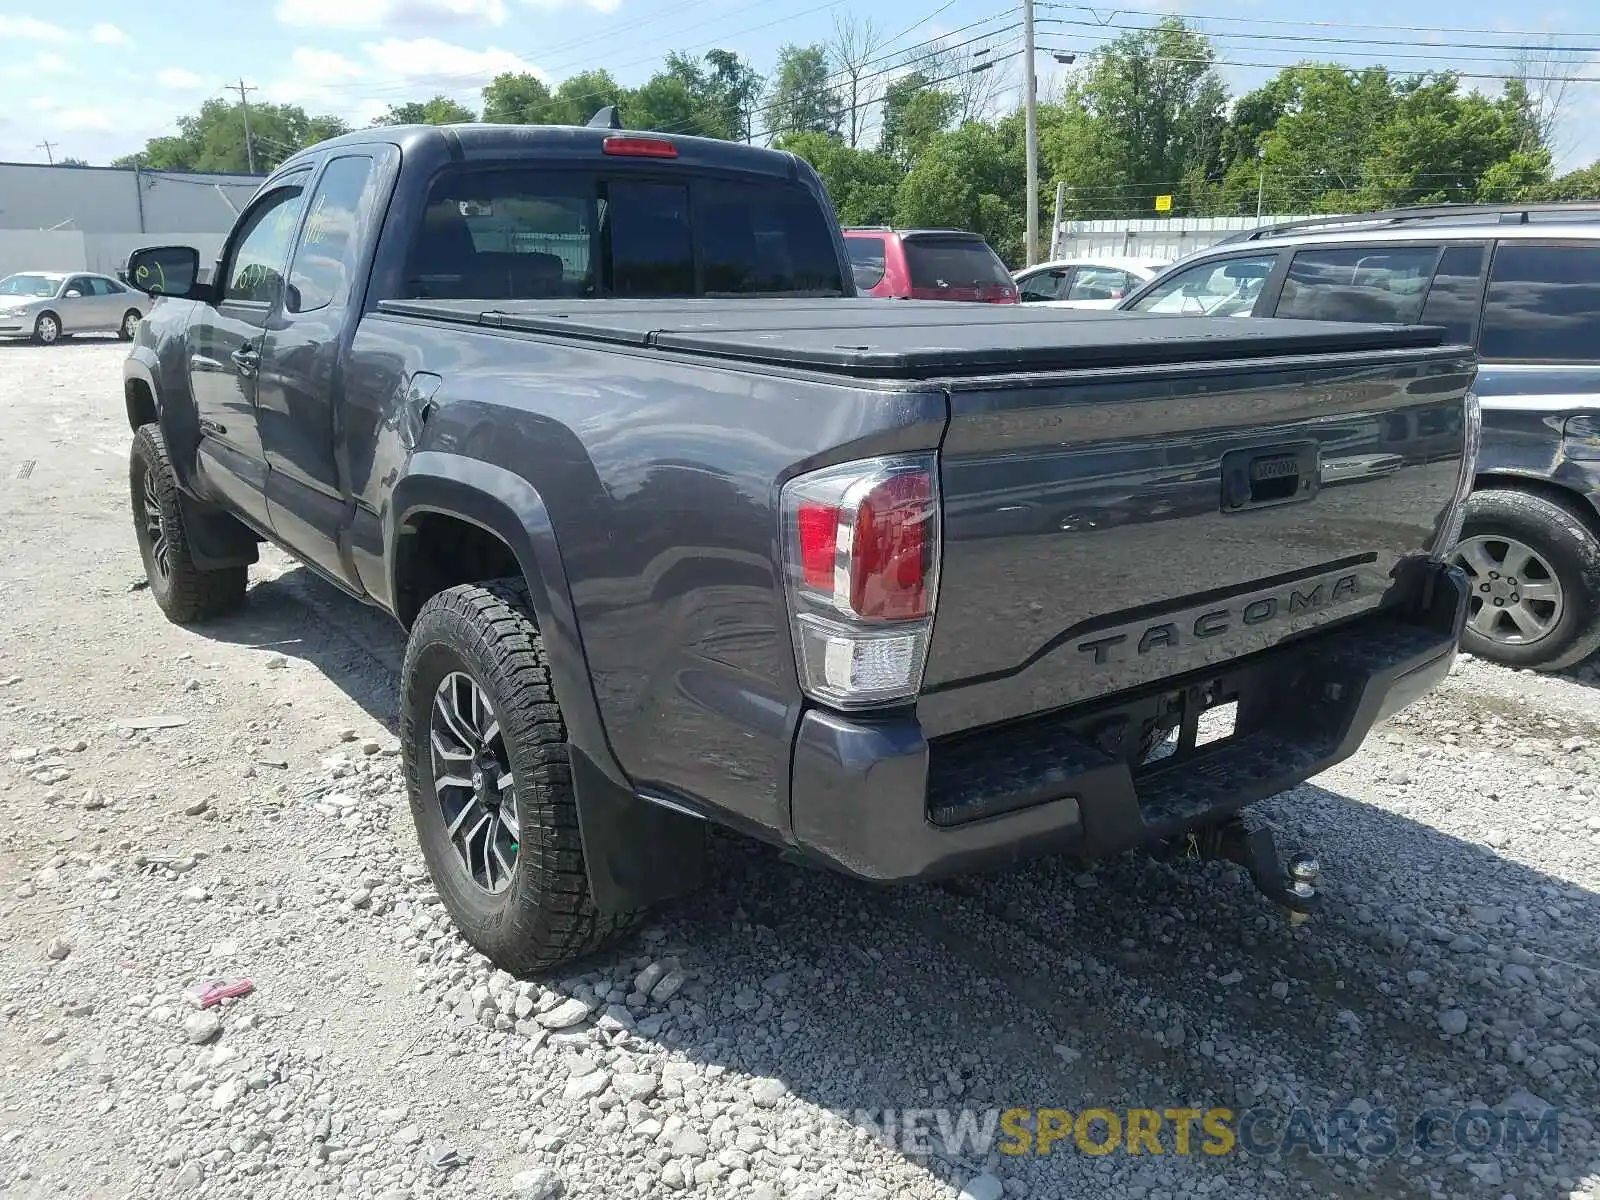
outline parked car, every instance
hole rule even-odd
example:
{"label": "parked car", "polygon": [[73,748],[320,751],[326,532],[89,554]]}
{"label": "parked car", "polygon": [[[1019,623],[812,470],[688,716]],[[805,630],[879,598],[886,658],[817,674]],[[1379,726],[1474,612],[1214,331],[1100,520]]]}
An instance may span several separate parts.
{"label": "parked car", "polygon": [[0,278],[0,338],[30,338],[40,344],[53,344],[63,337],[84,333],[113,333],[130,341],[138,324],[151,306],[150,298],[111,277],[94,273],[72,273],[29,271]]}
{"label": "parked car", "polygon": [[1567,667],[1600,650],[1600,203],[1544,205],[1449,205],[1294,222],[1249,232],[1198,252],[1123,301],[1120,308],[1137,312],[1435,324],[1446,328],[1448,340],[1473,345],[1481,358],[1476,387],[1483,411],[1483,446],[1456,561],[1471,579],[1474,600],[1462,645],[1473,654],[1505,665],[1551,670]]}
{"label": "parked car", "polygon": [[847,228],[843,232],[856,287],[860,293],[881,298],[979,302],[1009,304],[1017,303],[1017,288],[1004,264],[980,235],[956,229],[896,230],[885,228]]}
{"label": "parked car", "polygon": [[1066,259],[1043,264],[1014,273],[1021,303],[1052,307],[1079,309],[1113,309],[1119,300],[1137,287],[1158,275],[1169,264],[1162,260],[1107,256]]}
{"label": "parked car", "polygon": [[890,883],[1008,865],[1030,855],[1176,845],[1242,862],[1271,900],[1302,916],[1317,899],[1309,862],[1289,868],[1239,811],[1353,754],[1370,727],[1447,674],[1466,607],[1463,575],[1443,562],[1471,468],[1473,359],[1434,330],[1308,323],[1206,323],[1100,313],[1054,322],[1012,305],[889,304],[857,297],[842,236],[817,173],[791,154],[737,143],[613,130],[479,125],[366,129],[294,154],[265,181],[228,236],[212,285],[195,284],[195,250],[153,246],[130,257],[128,278],[169,296],[143,324],[124,367],[132,520],[155,602],[178,623],[218,617],[241,606],[259,541],[274,541],[342,590],[390,612],[408,629],[398,722],[412,812],[436,888],[466,938],[507,971],[536,971],[592,950],[703,876],[708,822],[718,822],[856,876]]}

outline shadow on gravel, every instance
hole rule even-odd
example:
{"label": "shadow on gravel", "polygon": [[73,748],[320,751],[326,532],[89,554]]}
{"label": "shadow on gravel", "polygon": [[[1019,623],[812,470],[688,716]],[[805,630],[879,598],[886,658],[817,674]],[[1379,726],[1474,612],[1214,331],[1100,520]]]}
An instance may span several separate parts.
{"label": "shadow on gravel", "polygon": [[[1327,904],[1309,925],[1293,930],[1233,867],[1128,856],[1094,866],[1044,859],[1006,874],[890,891],[786,863],[765,846],[719,837],[714,887],[667,910],[639,940],[563,978],[680,951],[697,978],[647,1039],[691,1060],[782,1081],[795,1095],[883,1133],[895,1152],[954,1185],[987,1168],[1021,1183],[1030,1197],[1262,1196],[1564,1195],[1591,1165],[1593,1129],[1563,1125],[1559,1150],[1414,1156],[1409,1131],[1425,1109],[1500,1105],[1521,1090],[1574,1114],[1599,1108],[1600,906],[1594,893],[1403,816],[1309,784],[1265,804],[1285,849],[1306,844],[1322,859]],[[1363,1159],[1355,1152],[1205,1155],[1198,1123],[1188,1154],[1177,1153],[1170,1125],[1159,1135],[1165,1153],[1085,1155],[1068,1135],[1047,1156],[998,1154],[1005,1109],[1111,1109],[1264,1109],[1274,1118],[1258,1130],[1269,1144],[1297,1105],[1311,1116],[1309,1145],[1323,1151],[1328,1113],[1354,1102],[1396,1111],[1400,1152]],[[402,634],[394,622],[298,569],[252,589],[249,610],[208,630],[209,636],[300,659],[322,672],[391,729]],[[830,1161],[848,1162],[866,1153],[832,1122]],[[906,1109],[927,1111],[907,1131]],[[969,1136],[943,1136],[960,1119]],[[1466,1031],[1445,1033],[1461,1012]]]}

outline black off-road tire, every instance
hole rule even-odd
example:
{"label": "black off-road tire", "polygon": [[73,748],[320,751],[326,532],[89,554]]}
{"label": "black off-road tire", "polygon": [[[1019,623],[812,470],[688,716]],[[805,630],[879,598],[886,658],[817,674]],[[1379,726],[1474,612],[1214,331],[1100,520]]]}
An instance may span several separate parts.
{"label": "black off-road tire", "polygon": [[1562,590],[1562,611],[1553,628],[1535,642],[1519,644],[1492,640],[1468,626],[1463,635],[1462,647],[1467,653],[1508,667],[1555,671],[1575,665],[1600,649],[1600,541],[1575,508],[1546,495],[1513,488],[1488,488],[1475,492],[1468,500],[1461,538],[1463,543],[1474,537],[1509,538],[1528,546],[1547,562]]}
{"label": "black off-road tire", "polygon": [[[167,618],[178,625],[198,622],[235,612],[244,603],[249,571],[245,565],[205,571],[194,564],[178,498],[178,489],[159,426],[147,423],[135,432],[130,459],[130,493],[136,535],[152,594]],[[165,571],[158,565],[156,539],[150,524],[158,522],[165,547]],[[158,511],[158,518],[150,512],[152,506]]]}
{"label": "black off-road tire", "polygon": [[[411,628],[402,669],[401,744],[410,801],[421,848],[439,893],[463,937],[499,967],[519,977],[545,971],[593,953],[637,926],[643,913],[601,914],[592,901],[581,842],[563,717],[555,696],[541,637],[532,617],[525,584],[517,578],[447,588],[424,603]],[[486,696],[502,734],[516,797],[520,839],[510,881],[503,891],[492,893],[475,882],[450,839],[434,784],[431,751],[431,715],[437,687],[452,672],[465,673]]]}

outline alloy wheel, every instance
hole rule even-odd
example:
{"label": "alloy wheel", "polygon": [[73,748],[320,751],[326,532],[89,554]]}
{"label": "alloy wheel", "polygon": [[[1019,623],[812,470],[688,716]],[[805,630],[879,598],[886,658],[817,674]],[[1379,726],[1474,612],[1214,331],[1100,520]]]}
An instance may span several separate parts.
{"label": "alloy wheel", "polygon": [[1514,538],[1495,535],[1479,535],[1464,539],[1457,547],[1452,560],[1467,574],[1471,595],[1468,628],[1488,640],[1507,645],[1529,645],[1551,634],[1564,613],[1564,598],[1561,583],[1548,561],[1532,547]]}
{"label": "alloy wheel", "polygon": [[447,674],[437,687],[430,712],[429,734],[434,787],[449,841],[473,882],[486,892],[500,893],[511,883],[519,849],[519,818],[517,797],[502,729],[487,695],[469,675],[460,671]]}

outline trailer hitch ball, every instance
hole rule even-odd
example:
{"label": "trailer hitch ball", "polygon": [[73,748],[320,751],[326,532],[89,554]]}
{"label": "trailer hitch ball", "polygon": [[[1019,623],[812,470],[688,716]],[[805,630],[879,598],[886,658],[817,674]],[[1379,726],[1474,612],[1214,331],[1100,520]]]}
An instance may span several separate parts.
{"label": "trailer hitch ball", "polygon": [[[1316,885],[1320,876],[1320,865],[1315,856],[1307,853],[1295,853],[1288,861],[1285,868],[1294,896],[1303,901],[1310,901],[1316,894]],[[1290,908],[1288,912],[1289,924],[1296,926],[1304,924],[1310,915],[1304,909]]]}

